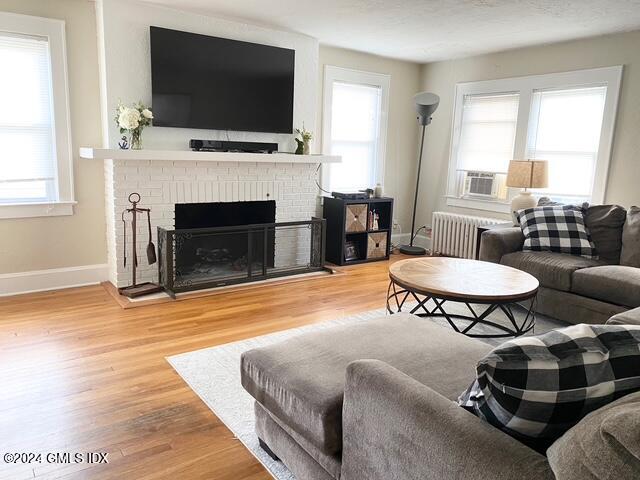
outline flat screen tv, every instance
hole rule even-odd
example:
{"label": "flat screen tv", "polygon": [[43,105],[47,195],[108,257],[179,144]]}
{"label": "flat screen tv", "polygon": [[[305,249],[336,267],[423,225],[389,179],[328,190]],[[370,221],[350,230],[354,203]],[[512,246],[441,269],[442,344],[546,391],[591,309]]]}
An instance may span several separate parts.
{"label": "flat screen tv", "polygon": [[151,26],[150,30],[153,122],[155,126],[279,133],[292,133],[295,50],[177,31]]}

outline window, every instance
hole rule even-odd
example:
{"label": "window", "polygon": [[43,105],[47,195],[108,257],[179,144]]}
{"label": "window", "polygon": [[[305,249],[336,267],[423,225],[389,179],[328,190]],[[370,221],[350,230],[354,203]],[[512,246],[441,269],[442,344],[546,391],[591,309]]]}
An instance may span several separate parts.
{"label": "window", "polygon": [[[597,203],[604,201],[604,195],[622,67],[610,67],[590,70],[458,84],[456,88],[456,99],[447,196],[449,205],[495,211],[508,212],[509,197],[518,194],[517,189],[507,189],[504,183],[509,160],[521,158],[540,159],[549,161],[549,187],[535,192],[566,202],[588,201]],[[481,176],[482,188],[478,187]]]}
{"label": "window", "polygon": [[327,66],[325,70],[324,98],[323,151],[342,156],[342,164],[325,164],[322,177],[324,189],[328,191],[354,191],[375,186],[383,181],[387,107],[388,103],[389,76]]}
{"label": "window", "polygon": [[463,102],[462,116],[458,154],[458,169],[464,171],[474,171],[498,173],[506,173],[509,162],[513,157],[516,129],[519,94],[497,94],[495,95],[465,95]]}
{"label": "window", "polygon": [[550,196],[572,197],[578,200],[590,200],[597,161],[607,87],[600,87],[566,89],[560,90],[536,90],[533,94],[527,151],[527,158],[547,160],[549,165],[549,187],[538,191]]}
{"label": "window", "polygon": [[64,23],[56,20],[4,13],[0,13],[0,62],[3,66],[3,73],[0,77],[0,180],[0,218],[68,214],[72,214],[73,195],[71,169],[70,137],[68,123],[66,64],[64,45]]}

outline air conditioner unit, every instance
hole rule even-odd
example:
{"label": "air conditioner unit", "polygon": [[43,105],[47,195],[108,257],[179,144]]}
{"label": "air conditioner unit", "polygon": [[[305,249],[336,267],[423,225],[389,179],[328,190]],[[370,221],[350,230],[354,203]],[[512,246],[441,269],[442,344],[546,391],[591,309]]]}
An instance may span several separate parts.
{"label": "air conditioner unit", "polygon": [[464,178],[463,196],[468,196],[490,198],[497,198],[499,194],[499,183],[496,178],[496,174],[491,172],[467,171]]}

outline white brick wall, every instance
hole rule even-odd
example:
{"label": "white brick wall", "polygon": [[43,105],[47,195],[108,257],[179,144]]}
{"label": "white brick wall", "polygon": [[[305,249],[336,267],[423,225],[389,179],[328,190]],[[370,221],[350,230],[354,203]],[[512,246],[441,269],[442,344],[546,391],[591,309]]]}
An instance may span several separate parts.
{"label": "white brick wall", "polygon": [[[316,164],[265,163],[140,161],[118,160],[105,162],[105,195],[107,218],[107,240],[110,281],[120,287],[131,284],[131,238],[130,216],[127,216],[127,269],[123,265],[123,240],[121,211],[129,207],[128,195],[136,190],[143,198],[139,206],[151,209],[151,217],[153,241],[157,247],[156,227],[161,226],[170,229],[174,228],[174,205],[178,203],[221,202],[263,200],[276,200],[276,222],[307,220],[319,213],[318,191],[315,181]],[[310,246],[309,232],[300,233],[279,232],[276,238],[276,266],[292,262],[306,262]],[[146,216],[138,215],[138,281],[157,281],[157,264],[148,266],[145,255],[148,238]],[[286,237],[290,248],[279,248]]]}

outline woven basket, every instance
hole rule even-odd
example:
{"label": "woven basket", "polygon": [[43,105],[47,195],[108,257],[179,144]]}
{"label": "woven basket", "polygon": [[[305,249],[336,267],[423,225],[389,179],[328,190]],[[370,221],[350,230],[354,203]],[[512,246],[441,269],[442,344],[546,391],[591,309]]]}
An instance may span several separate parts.
{"label": "woven basket", "polygon": [[376,258],[381,258],[386,257],[387,253],[387,232],[383,232],[379,233],[368,233],[367,254],[367,259]]}
{"label": "woven basket", "polygon": [[367,204],[352,204],[346,206],[346,216],[345,225],[347,233],[362,232],[367,230]]}

